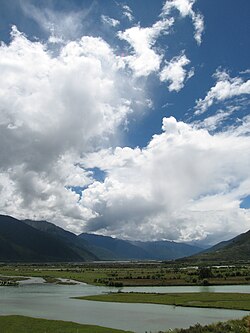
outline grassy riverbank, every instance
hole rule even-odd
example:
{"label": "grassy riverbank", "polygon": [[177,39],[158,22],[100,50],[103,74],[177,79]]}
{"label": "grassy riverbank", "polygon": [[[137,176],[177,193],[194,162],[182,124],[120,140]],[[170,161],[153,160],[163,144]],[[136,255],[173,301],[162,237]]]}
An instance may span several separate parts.
{"label": "grassy riverbank", "polygon": [[242,318],[244,319],[225,321],[227,322],[222,322],[201,326],[203,325],[197,324],[195,325],[185,329],[177,329],[168,331],[165,333],[249,333],[250,331],[250,318],[249,316],[247,317]]}
{"label": "grassy riverbank", "polygon": [[0,316],[0,332],[3,333],[45,333],[43,332],[50,333],[110,333],[124,333],[129,331],[119,330],[97,326],[91,325],[84,325],[71,322],[66,322],[62,321],[41,319],[34,318],[22,316],[12,316]]}
{"label": "grassy riverbank", "polygon": [[[132,333],[132,332],[107,328],[91,325],[83,325],[71,322],[68,322],[53,320],[40,319],[22,316],[15,316],[0,316],[0,332],[3,333],[45,333],[43,332],[50,333]],[[233,320],[206,325],[203,326],[198,323],[188,328],[176,329],[165,332],[168,333],[216,333],[249,333],[250,323],[250,317],[245,317],[238,320]]]}
{"label": "grassy riverbank", "polygon": [[133,292],[129,293],[113,293],[91,296],[77,297],[77,299],[97,301],[108,302],[131,303],[141,303],[160,304],[180,306],[191,307],[221,308],[226,309],[245,310],[250,311],[250,294],[232,293],[171,293],[167,294],[145,293],[138,293]]}

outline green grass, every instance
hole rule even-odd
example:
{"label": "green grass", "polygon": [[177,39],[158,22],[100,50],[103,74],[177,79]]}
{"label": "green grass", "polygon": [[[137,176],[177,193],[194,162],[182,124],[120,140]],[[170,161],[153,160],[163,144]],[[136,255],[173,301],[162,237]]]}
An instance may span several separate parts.
{"label": "green grass", "polygon": [[[97,326],[76,324],[78,323],[60,321],[52,320],[38,319],[29,317],[19,316],[0,316],[0,332],[3,333],[126,333],[124,332],[131,333],[133,332],[118,330]],[[165,332],[178,333],[249,333],[250,321],[250,317],[245,317],[240,320],[232,320],[225,322],[221,322],[213,324],[201,326],[200,323],[185,329],[177,329]]]}
{"label": "green grass", "polygon": [[12,316],[0,316],[0,332],[3,333],[124,333],[129,331],[119,330],[97,326],[91,325],[84,325],[71,322],[66,322],[62,321],[41,319],[34,318],[22,316]]}
{"label": "green grass", "polygon": [[206,325],[203,326],[199,324],[197,324],[188,328],[184,329],[178,329],[167,331],[170,333],[223,333],[249,333],[250,331],[250,317],[244,317],[244,318],[237,320],[231,320],[229,321]]}
{"label": "green grass", "polygon": [[136,293],[132,292],[130,293],[113,293],[91,296],[77,297],[77,299],[89,300],[107,302],[134,303],[145,303],[160,304],[180,306],[193,307],[219,308],[241,310],[250,310],[250,294],[232,293],[171,293],[167,294],[145,293]]}

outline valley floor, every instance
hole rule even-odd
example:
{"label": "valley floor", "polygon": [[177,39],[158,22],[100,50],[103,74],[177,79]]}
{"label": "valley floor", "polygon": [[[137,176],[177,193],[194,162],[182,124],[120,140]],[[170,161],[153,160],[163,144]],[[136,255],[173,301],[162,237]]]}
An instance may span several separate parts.
{"label": "valley floor", "polygon": [[250,284],[250,267],[249,263],[228,266],[218,265],[212,265],[206,270],[203,266],[193,265],[195,266],[180,265],[158,262],[127,262],[123,263],[115,262],[106,262],[104,263],[90,263],[62,264],[58,263],[42,264],[2,264],[0,267],[0,275],[9,276],[25,276],[42,277],[48,282],[58,282],[59,278],[69,279],[96,285],[100,285],[120,287],[125,286],[184,286],[189,285],[193,286],[200,285],[225,285]]}
{"label": "valley floor", "polygon": [[[5,281],[4,275],[15,277],[7,279],[15,282],[19,280],[18,276],[26,276],[43,277],[48,283],[61,283],[60,278],[70,279],[100,285],[137,285],[148,285],[149,280],[154,282],[151,285],[201,285],[205,280],[207,284],[240,284],[248,284],[250,281],[250,266],[246,264],[235,266],[213,266],[208,272],[210,277],[201,277],[200,275],[202,270],[198,267],[178,267],[164,263],[107,263],[99,264],[91,263],[85,264],[13,264],[7,265],[3,263],[0,267],[0,280]],[[177,306],[234,309],[250,311],[250,294],[232,293],[220,293],[216,292],[210,293],[176,293],[166,294],[111,292],[113,293],[84,297],[79,297],[80,299],[110,302],[137,303],[145,303],[164,304]],[[121,333],[126,331],[112,329],[98,326],[84,325],[68,322],[41,319],[19,316],[0,316],[0,333],[7,333],[81,333]],[[250,333],[250,317],[239,320],[234,320],[229,322],[205,326],[203,327],[198,324],[188,329],[177,329],[170,332],[179,333]],[[69,281],[67,283],[71,284],[73,282]]]}

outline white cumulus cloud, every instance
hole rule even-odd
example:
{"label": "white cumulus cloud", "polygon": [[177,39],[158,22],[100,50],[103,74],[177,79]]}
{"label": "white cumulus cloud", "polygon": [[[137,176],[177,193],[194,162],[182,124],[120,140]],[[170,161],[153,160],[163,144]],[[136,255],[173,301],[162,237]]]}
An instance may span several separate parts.
{"label": "white cumulus cloud", "polygon": [[231,132],[212,135],[203,129],[198,129],[194,126],[179,122],[171,117],[163,119],[163,133],[153,137],[148,146],[143,149],[120,148],[105,150],[97,154],[91,155],[85,160],[86,166],[96,166],[106,171],[107,176],[104,182],[94,182],[85,191],[81,201],[82,207],[88,207],[96,216],[88,221],[86,225],[86,230],[127,238],[150,239],[171,239],[179,241],[185,241],[205,239],[210,242],[214,242],[228,238],[249,228],[250,216],[249,211],[240,208],[241,199],[248,194],[250,182],[249,170],[250,158],[246,152],[250,150],[250,138],[243,136],[235,136]]}
{"label": "white cumulus cloud", "polygon": [[93,214],[87,209],[78,205],[79,195],[71,191],[69,187],[76,186],[84,187],[92,182],[92,174],[80,167],[81,158],[84,154],[108,143],[110,135],[114,136],[117,128],[125,122],[128,114],[132,111],[130,106],[132,97],[139,95],[133,86],[133,80],[129,79],[120,66],[119,59],[108,44],[100,38],[85,36],[76,41],[69,42],[61,46],[59,54],[55,56],[48,48],[46,43],[32,42],[13,26],[12,33],[12,41],[7,45],[2,43],[0,47],[0,66],[3,79],[0,84],[0,212],[19,217],[46,218],[52,221],[56,219],[62,222],[72,223],[72,219],[82,220],[89,217]]}
{"label": "white cumulus cloud", "polygon": [[167,62],[160,73],[160,80],[163,82],[170,82],[169,87],[168,86],[169,91],[179,91],[184,87],[184,83],[186,79],[190,78],[193,74],[192,70],[188,72],[184,67],[188,65],[191,61],[186,57],[185,53],[181,55],[173,58],[171,61]]}
{"label": "white cumulus cloud", "polygon": [[153,26],[144,28],[139,26],[132,27],[118,33],[119,38],[128,42],[134,50],[134,54],[124,57],[124,60],[129,66],[137,77],[143,76],[147,76],[151,73],[159,70],[162,59],[162,55],[157,53],[157,51],[153,49],[153,47],[158,37],[163,33],[168,33],[169,29],[174,22],[174,18],[157,21]]}

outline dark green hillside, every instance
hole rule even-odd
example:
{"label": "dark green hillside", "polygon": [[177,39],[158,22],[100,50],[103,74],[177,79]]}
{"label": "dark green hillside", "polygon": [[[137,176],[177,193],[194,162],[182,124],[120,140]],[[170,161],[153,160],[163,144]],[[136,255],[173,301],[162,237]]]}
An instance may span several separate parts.
{"label": "dark green hillside", "polygon": [[24,220],[23,222],[33,227],[34,228],[47,233],[56,238],[59,239],[67,244],[72,249],[81,257],[88,261],[98,260],[99,259],[98,255],[93,254],[93,251],[90,251],[88,241],[87,243],[84,239],[80,238],[76,235],[75,234],[65,230],[62,228],[57,226],[52,223],[45,221],[40,221]]}
{"label": "dark green hillside", "polygon": [[46,221],[36,221],[28,220],[20,221],[11,217],[0,215],[0,261],[86,261],[109,260],[170,260],[179,258],[202,251],[198,247],[185,244],[166,241],[145,242],[124,240],[101,235],[89,234],[84,233],[78,236],[55,225]]}
{"label": "dark green hillside", "polygon": [[34,261],[38,262],[51,261],[83,261],[86,259],[77,253],[64,242],[61,240],[45,232],[38,230],[23,222],[9,216],[0,215],[0,261],[8,261],[29,262]]}
{"label": "dark green hillside", "polygon": [[246,261],[250,261],[250,229],[248,232],[241,234],[234,238],[228,241],[222,242],[217,244],[211,248],[197,255],[191,256],[186,260],[195,261],[204,261],[208,262],[213,261],[228,262]]}

